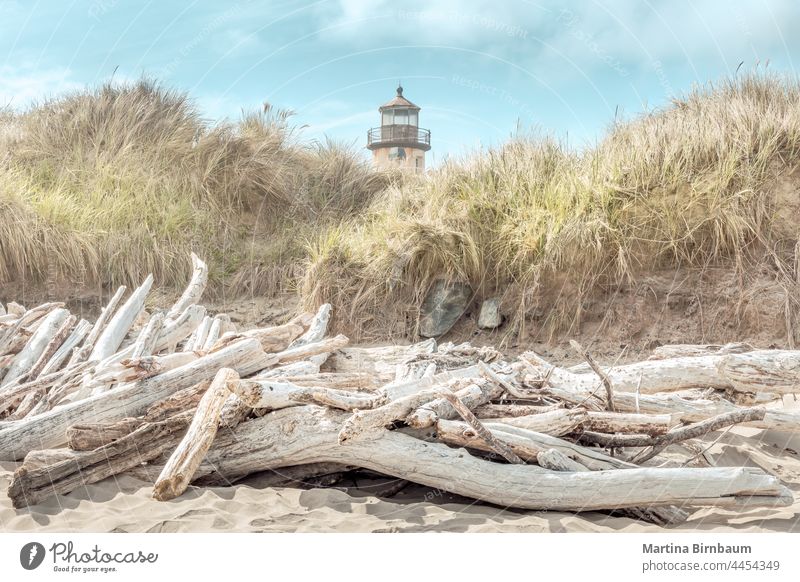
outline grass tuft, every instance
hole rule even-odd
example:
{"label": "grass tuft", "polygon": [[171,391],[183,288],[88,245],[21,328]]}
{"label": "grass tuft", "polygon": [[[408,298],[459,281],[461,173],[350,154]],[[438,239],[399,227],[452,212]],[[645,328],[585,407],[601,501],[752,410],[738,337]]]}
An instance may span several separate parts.
{"label": "grass tuft", "polygon": [[333,141],[304,141],[289,113],[266,106],[235,119],[209,124],[187,96],[146,79],[130,84],[108,84],[37,103],[24,111],[0,110],[0,283],[21,279],[39,283],[56,276],[84,284],[136,285],[151,271],[160,284],[179,289],[188,277],[188,252],[193,249],[211,263],[213,288],[233,296],[298,291],[309,308],[330,300],[340,328],[359,338],[414,334],[420,301],[437,278],[466,281],[472,285],[477,300],[500,294],[515,332],[532,320],[550,331],[574,331],[590,298],[642,281],[642,276],[657,269],[729,267],[744,273],[766,254],[785,290],[797,287],[797,162],[800,151],[800,86],[796,78],[756,72],[696,88],[665,107],[613,125],[595,146],[578,152],[553,139],[521,135],[496,148],[451,161],[420,177],[375,171],[358,148]]}
{"label": "grass tuft", "polygon": [[[798,233],[774,194],[775,186],[796,168],[800,143],[800,87],[794,78],[755,73],[695,89],[666,108],[614,125],[596,146],[578,153],[551,139],[522,136],[496,149],[447,164],[420,179],[408,181],[377,199],[357,226],[321,239],[312,251],[304,288],[310,304],[330,299],[338,307],[348,305],[339,322],[358,333],[380,334],[386,306],[416,306],[435,278],[446,277],[470,282],[478,299],[500,294],[513,315],[512,329],[519,330],[530,319],[538,316],[549,331],[576,331],[586,299],[637,279],[645,272],[665,268],[728,264],[743,269],[758,253],[781,246],[788,230],[788,245],[793,249]],[[781,257],[787,273],[792,255]]]}

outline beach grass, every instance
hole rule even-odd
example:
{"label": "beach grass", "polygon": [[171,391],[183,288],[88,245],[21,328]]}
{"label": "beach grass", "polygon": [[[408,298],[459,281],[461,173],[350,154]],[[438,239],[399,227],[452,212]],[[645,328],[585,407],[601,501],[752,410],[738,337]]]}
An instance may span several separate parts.
{"label": "beach grass", "polygon": [[794,173],[800,150],[800,86],[796,78],[761,71],[697,87],[663,107],[626,120],[616,120],[596,143],[577,149],[547,136],[520,134],[501,145],[447,161],[422,176],[376,171],[356,145],[306,140],[289,113],[266,106],[234,120],[206,121],[188,96],[149,80],[101,86],[46,100],[21,111],[0,111],[0,282],[24,279],[36,284],[57,277],[88,285],[135,285],[152,271],[160,285],[179,289],[189,275],[189,251],[202,255],[211,265],[212,293],[223,290],[231,296],[297,292],[309,307],[332,301],[338,324],[356,336],[413,335],[417,308],[434,279],[445,278],[469,282],[478,300],[499,294],[515,332],[544,307],[546,328],[567,331],[579,325],[584,302],[594,294],[635,282],[652,270],[723,265],[743,272],[767,256],[777,277],[796,281],[797,205]]}

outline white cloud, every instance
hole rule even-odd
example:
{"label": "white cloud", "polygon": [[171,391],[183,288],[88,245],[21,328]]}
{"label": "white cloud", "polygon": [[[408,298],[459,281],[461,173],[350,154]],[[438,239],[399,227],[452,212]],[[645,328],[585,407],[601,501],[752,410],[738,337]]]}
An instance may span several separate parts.
{"label": "white cloud", "polygon": [[35,68],[28,66],[20,66],[2,65],[0,69],[0,105],[8,105],[16,109],[23,108],[34,102],[65,92],[81,88],[83,85],[73,80],[71,70],[64,68]]}
{"label": "white cloud", "polygon": [[557,50],[577,64],[589,68],[610,67],[622,70],[651,69],[657,63],[675,63],[702,71],[704,65],[711,62],[733,70],[741,60],[751,63],[757,59],[790,57],[795,35],[790,36],[787,23],[799,15],[796,3],[789,0],[762,0],[758,2],[722,4],[712,0],[689,0],[666,2],[651,0],[647,2],[624,1],[602,6],[596,3],[582,3],[558,11],[552,30],[543,38],[554,48],[540,56],[544,59],[551,58]]}
{"label": "white cloud", "polygon": [[473,0],[469,3],[457,0],[406,0],[400,3],[390,0],[340,0],[331,4],[325,4],[316,12],[321,26],[328,29],[323,37],[336,40],[345,40],[358,44],[383,44],[398,43],[406,45],[421,44],[438,44],[465,47],[477,47],[496,40],[523,39],[536,27],[540,26],[547,15],[552,13],[552,9],[531,3],[521,4],[488,0]]}
{"label": "white cloud", "polygon": [[503,58],[532,71],[543,71],[556,77],[575,75],[575,67],[583,74],[600,71],[626,77],[640,71],[652,71],[657,64],[678,63],[684,67],[701,69],[706,63],[733,71],[739,62],[781,58],[787,62],[800,48],[800,39],[789,26],[800,14],[796,0],[760,0],[744,3],[721,3],[716,0],[621,0],[614,2],[564,3],[558,0],[499,2],[495,0],[404,0],[401,4],[391,0],[336,0],[317,10],[318,27],[328,27],[322,38],[358,46],[433,44],[479,51]]}

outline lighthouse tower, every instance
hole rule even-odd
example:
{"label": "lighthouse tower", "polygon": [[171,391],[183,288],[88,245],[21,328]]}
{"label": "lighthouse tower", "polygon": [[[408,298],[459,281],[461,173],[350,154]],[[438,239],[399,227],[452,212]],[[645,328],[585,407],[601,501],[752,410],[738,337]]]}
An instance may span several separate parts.
{"label": "lighthouse tower", "polygon": [[403,96],[403,87],[399,85],[395,98],[378,108],[381,115],[381,125],[368,131],[367,148],[373,152],[373,160],[377,168],[396,167],[422,173],[425,168],[425,152],[430,150],[430,130],[419,128],[419,107],[411,102]]}

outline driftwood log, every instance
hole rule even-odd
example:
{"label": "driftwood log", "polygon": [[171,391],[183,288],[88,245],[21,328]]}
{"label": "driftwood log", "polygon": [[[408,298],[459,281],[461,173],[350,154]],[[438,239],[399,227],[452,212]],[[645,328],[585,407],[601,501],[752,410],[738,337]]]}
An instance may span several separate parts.
{"label": "driftwood log", "polygon": [[[731,390],[748,393],[765,392],[784,394],[800,392],[800,351],[790,350],[757,350],[743,353],[685,356],[655,360],[650,360],[607,368],[603,371],[613,385],[615,397],[619,392],[650,394],[679,391],[700,388],[711,388],[721,390]],[[592,393],[597,393],[598,379],[593,375],[574,372],[548,364],[533,354],[526,353],[532,372],[542,380],[547,376],[547,385],[552,388]]]}
{"label": "driftwood log", "polygon": [[[0,460],[22,460],[8,489],[14,507],[24,507],[120,473],[132,473],[151,481],[155,499],[178,498],[190,484],[231,484],[253,473],[272,472],[266,482],[282,486],[325,486],[340,480],[345,471],[364,471],[397,480],[386,491],[389,495],[411,482],[503,506],[543,510],[605,510],[662,524],[677,523],[696,507],[708,506],[739,510],[790,504],[793,496],[778,480],[758,469],[741,467],[665,467],[662,453],[671,443],[670,456],[701,450],[713,432],[739,425],[796,432],[800,427],[800,413],[782,408],[782,395],[800,392],[800,351],[758,349],[746,345],[662,346],[646,361],[607,367],[576,343],[586,363],[572,368],[556,367],[532,352],[507,360],[496,348],[428,341],[416,344],[369,347],[350,346],[346,336],[329,334],[330,305],[267,327],[236,330],[226,315],[209,313],[200,302],[208,277],[207,265],[193,254],[191,280],[177,302],[149,314],[143,309],[153,280],[149,277],[125,299],[125,287],[118,289],[96,322],[80,321],[57,302],[28,309],[10,302],[0,313]],[[697,464],[692,454],[683,465]]]}
{"label": "driftwood log", "polygon": [[129,384],[124,384],[107,392],[59,407],[40,415],[0,428],[0,459],[15,460],[22,459],[29,451],[63,445],[66,441],[67,428],[75,424],[116,420],[142,413],[145,408],[177,391],[213,377],[221,367],[230,367],[238,371],[251,372],[254,362],[257,369],[264,360],[258,358],[264,355],[259,342],[254,339],[240,341],[226,348],[198,359],[186,365],[157,376]]}
{"label": "driftwood log", "polygon": [[241,424],[233,437],[219,439],[209,452],[209,459],[219,472],[229,478],[245,473],[307,463],[332,462],[360,466],[385,474],[504,506],[548,510],[586,510],[667,505],[688,506],[753,507],[785,505],[792,501],[791,493],[775,478],[753,468],[667,469],[640,468],[568,474],[551,472],[537,466],[500,464],[476,458],[461,450],[437,443],[429,443],[395,431],[385,431],[373,439],[354,440],[339,446],[337,428],[345,414],[314,406],[278,410],[270,415]]}
{"label": "driftwood log", "polygon": [[232,369],[222,368],[216,375],[209,388],[199,403],[194,417],[184,437],[170,457],[155,483],[153,496],[159,500],[167,500],[177,497],[185,491],[213,441],[219,424],[219,416],[232,387],[239,379],[238,374]]}

